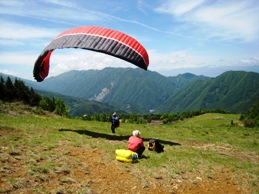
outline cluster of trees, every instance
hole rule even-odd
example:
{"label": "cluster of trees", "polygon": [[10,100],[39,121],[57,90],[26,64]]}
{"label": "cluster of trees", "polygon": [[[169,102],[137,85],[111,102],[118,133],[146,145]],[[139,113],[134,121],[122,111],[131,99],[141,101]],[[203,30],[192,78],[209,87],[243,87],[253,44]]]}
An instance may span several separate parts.
{"label": "cluster of trees", "polygon": [[251,106],[248,110],[241,114],[240,119],[243,123],[244,123],[245,127],[252,127],[259,126],[259,99],[256,103]]}
{"label": "cluster of trees", "polygon": [[62,100],[58,98],[52,98],[52,99],[46,96],[44,97],[43,97],[39,103],[39,107],[50,112],[54,112],[56,114],[63,116],[68,116],[68,108],[67,108]]}
{"label": "cluster of trees", "polygon": [[12,81],[9,76],[5,81],[1,75],[0,82],[0,100],[2,100],[4,102],[23,101],[22,102],[31,106],[38,106],[39,103],[41,99],[41,96],[34,91],[33,88],[29,88],[25,85],[23,81],[15,79],[14,84]]}
{"label": "cluster of trees", "polygon": [[63,101],[61,99],[55,98],[50,99],[49,97],[43,97],[43,98],[31,88],[27,87],[24,83],[23,81],[15,79],[13,83],[9,75],[5,81],[1,75],[0,80],[0,100],[4,102],[11,102],[20,101],[28,105],[33,106],[37,106],[43,109],[54,113],[63,116],[67,116],[68,114],[68,110],[65,105]]}
{"label": "cluster of trees", "polygon": [[[119,119],[120,117],[121,122],[134,123],[138,124],[143,123],[150,123],[155,120],[155,121],[159,121],[163,123],[164,124],[176,121],[182,120],[207,113],[221,113],[225,114],[226,112],[222,110],[217,109],[215,110],[203,110],[189,111],[177,113],[155,114],[119,114]],[[99,114],[95,113],[92,115],[86,115],[88,114],[83,115],[82,119],[85,120],[93,120],[97,121],[108,122],[110,121],[111,115],[107,114]]]}

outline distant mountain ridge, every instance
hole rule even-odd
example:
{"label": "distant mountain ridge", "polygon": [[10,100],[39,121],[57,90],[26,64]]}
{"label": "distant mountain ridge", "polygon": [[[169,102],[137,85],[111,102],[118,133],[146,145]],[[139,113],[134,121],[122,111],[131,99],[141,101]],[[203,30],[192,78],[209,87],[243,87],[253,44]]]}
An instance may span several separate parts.
{"label": "distant mountain ridge", "polygon": [[190,74],[185,74],[174,77],[166,77],[161,75],[156,72],[146,71],[140,69],[126,68],[106,68],[102,70],[72,71],[47,79],[39,85],[46,90],[61,93],[59,94],[74,96],[90,100],[94,100],[116,107],[123,107],[123,111],[129,112],[146,113],[157,108],[162,104],[175,92],[194,80],[205,80],[210,78],[202,76],[197,76]]}
{"label": "distant mountain ridge", "polygon": [[[88,111],[82,100],[85,99],[88,105],[97,100],[99,103],[89,106],[94,107],[97,105],[96,112],[102,112],[116,110],[129,113],[149,113],[151,110],[160,113],[169,113],[186,111],[190,110],[211,109],[220,109],[235,113],[239,113],[245,110],[259,99],[259,74],[254,72],[234,71],[228,71],[215,78],[194,75],[190,73],[180,74],[174,77],[166,77],[156,72],[130,68],[106,68],[102,70],[72,71],[64,73],[54,77],[51,77],[40,83],[29,81],[24,83],[36,89],[58,93],[63,95],[81,98],[80,103],[70,104],[76,116]],[[101,104],[106,105],[102,111]],[[65,98],[69,103],[69,98]]]}
{"label": "distant mountain ridge", "polygon": [[234,71],[228,71],[215,78],[209,80],[201,81],[197,81],[192,83],[186,87],[182,89],[179,93],[175,94],[168,99],[168,101],[158,108],[157,112],[179,112],[191,110],[210,109],[220,109],[234,113],[238,113],[242,112],[257,101],[259,100],[259,74],[254,72]]}

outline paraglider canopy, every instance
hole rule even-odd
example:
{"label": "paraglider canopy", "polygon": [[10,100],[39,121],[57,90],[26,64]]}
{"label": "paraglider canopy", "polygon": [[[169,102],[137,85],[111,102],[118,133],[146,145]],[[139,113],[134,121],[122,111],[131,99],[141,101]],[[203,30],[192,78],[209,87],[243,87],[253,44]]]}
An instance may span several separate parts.
{"label": "paraglider canopy", "polygon": [[149,63],[149,59],[148,54],[145,48],[136,40],[128,35],[121,32],[110,29],[98,27],[88,26],[73,28],[63,32],[53,39],[46,47],[39,56],[35,63],[33,73],[35,79],[39,82],[43,81],[48,75],[49,71],[49,63],[52,52],[56,49],[67,48],[80,48],[100,52],[122,59],[131,63],[143,69],[147,70]]}

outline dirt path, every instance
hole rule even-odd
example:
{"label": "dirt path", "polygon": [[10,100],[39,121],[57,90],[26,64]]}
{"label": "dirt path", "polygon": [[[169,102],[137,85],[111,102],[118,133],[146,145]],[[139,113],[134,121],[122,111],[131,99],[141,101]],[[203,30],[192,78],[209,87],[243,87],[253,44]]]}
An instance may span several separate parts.
{"label": "dirt path", "polygon": [[[71,162],[77,158],[80,161],[86,161],[81,164],[83,169],[89,169],[83,172],[75,166],[74,177],[71,178],[81,180],[86,179],[91,188],[91,192],[96,193],[166,193],[188,193],[192,194],[197,193],[226,193],[230,194],[245,193],[238,185],[238,180],[229,180],[229,172],[226,170],[220,173],[215,174],[214,177],[204,180],[200,177],[196,176],[194,181],[183,181],[167,178],[156,178],[148,176],[139,169],[134,166],[134,164],[127,164],[121,163],[115,160],[108,160],[102,151],[95,149],[91,151],[84,151],[73,148],[71,150]],[[72,162],[76,165],[76,160]]]}

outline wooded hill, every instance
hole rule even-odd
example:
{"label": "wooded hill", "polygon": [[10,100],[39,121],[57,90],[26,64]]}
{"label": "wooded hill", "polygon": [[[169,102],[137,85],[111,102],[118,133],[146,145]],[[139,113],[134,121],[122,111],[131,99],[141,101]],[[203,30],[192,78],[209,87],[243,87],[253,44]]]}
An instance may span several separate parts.
{"label": "wooded hill", "polygon": [[89,100],[94,100],[105,104],[114,107],[117,109],[130,113],[148,113],[152,110],[156,109],[161,105],[174,93],[180,90],[188,84],[196,80],[206,80],[211,78],[203,76],[198,76],[191,74],[185,74],[174,77],[166,77],[155,72],[138,69],[128,68],[106,68],[102,70],[72,71],[47,79],[43,82],[38,84],[39,87],[47,91],[55,92],[66,95],[83,98]]}
{"label": "wooded hill", "polygon": [[[44,90],[49,92],[53,92],[68,96],[73,96],[73,100],[68,97],[64,102],[70,106],[70,110],[73,111],[74,116],[80,116],[88,111],[84,104],[92,104],[88,107],[96,107],[95,112],[100,113],[103,103],[106,107],[106,111],[118,110],[129,113],[149,113],[151,109],[158,113],[173,113],[191,110],[212,109],[219,109],[235,113],[240,113],[244,111],[259,99],[259,74],[254,72],[232,71],[226,72],[215,78],[211,78],[203,76],[197,76],[189,73],[183,74],[173,77],[166,77],[155,72],[129,68],[106,68],[102,70],[71,71],[55,77],[51,77],[40,83],[25,80],[25,83],[38,90]],[[88,100],[94,100],[96,104],[92,106],[93,101]],[[80,99],[78,102],[78,96]]]}
{"label": "wooded hill", "polygon": [[200,110],[219,109],[224,110],[228,112],[235,113],[241,113],[257,101],[259,100],[259,75],[258,73],[238,71],[228,71],[215,78],[203,81],[197,81],[190,84],[177,93],[172,95],[168,100],[168,101],[158,108],[157,112],[179,112],[191,110]]}

